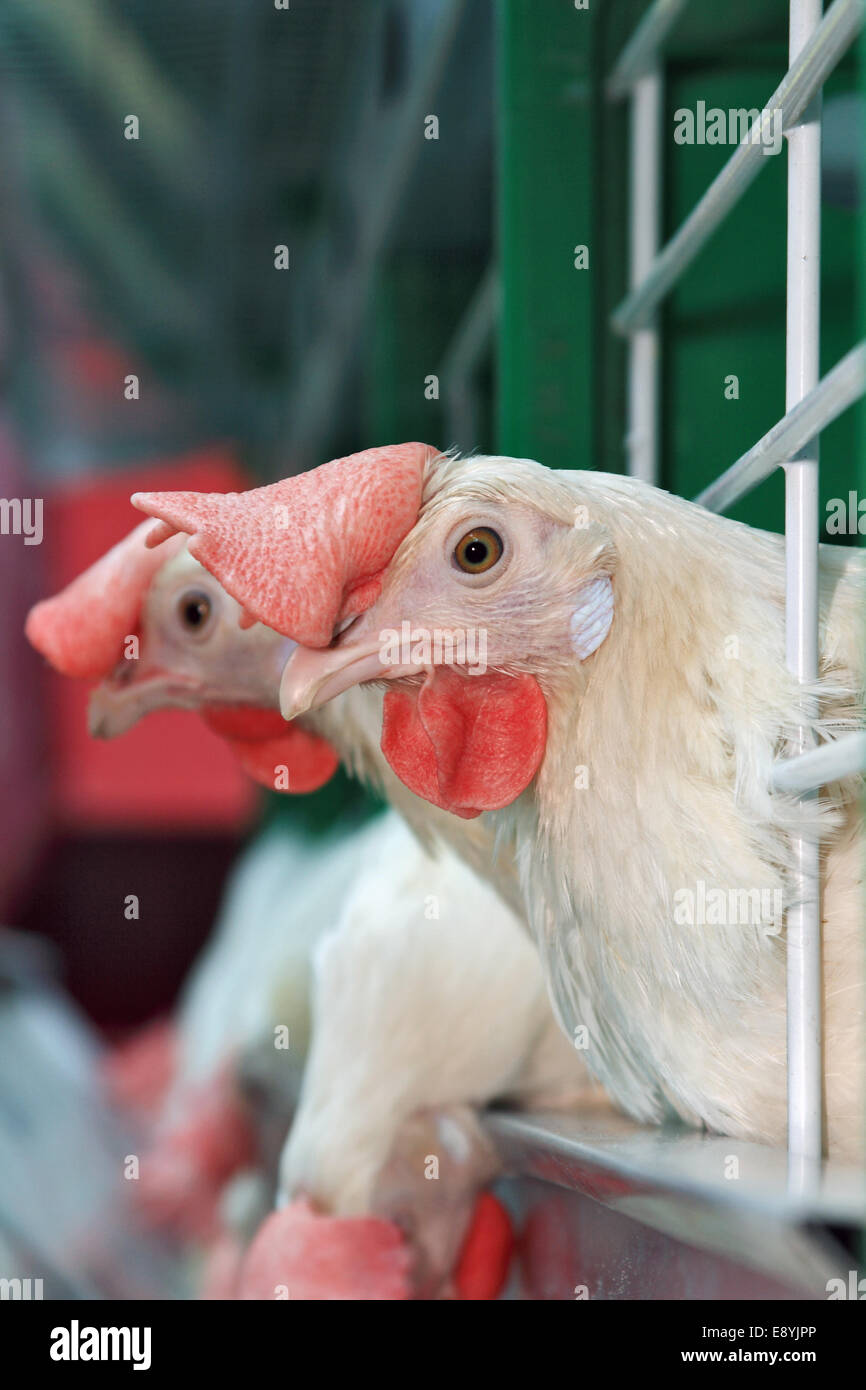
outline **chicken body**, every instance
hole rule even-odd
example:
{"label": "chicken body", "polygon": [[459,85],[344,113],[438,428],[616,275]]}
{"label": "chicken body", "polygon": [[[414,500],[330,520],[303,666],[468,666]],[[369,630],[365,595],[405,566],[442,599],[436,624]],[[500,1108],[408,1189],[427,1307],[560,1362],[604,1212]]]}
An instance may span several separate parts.
{"label": "chicken body", "polygon": [[[747,1139],[783,1144],[787,1125],[785,911],[791,900],[789,834],[801,821],[790,801],[767,793],[767,771],[774,751],[781,755],[795,724],[790,721],[739,751],[761,760],[752,766],[753,805],[735,808],[736,751],[725,752],[729,803],[715,778],[720,761],[712,727],[678,738],[675,708],[646,705],[637,689],[628,722],[620,722],[603,698],[576,724],[567,699],[547,702],[554,748],[561,734],[559,757],[548,755],[533,788],[510,807],[467,821],[420,800],[394,776],[378,746],[383,692],[366,687],[343,694],[305,718],[339,748],[348,764],[385,795],[426,843],[446,845],[486,880],[527,925],[540,950],[551,1000],[561,1026],[616,1104],[641,1121],[656,1123],[670,1117]],[[856,1159],[862,1155],[863,1080],[863,823],[854,786],[837,787],[805,828],[825,835],[823,909],[824,1025],[828,1147],[838,1157]],[[646,780],[635,772],[649,754]]]}
{"label": "chicken body", "polygon": [[[301,1191],[342,1216],[369,1210],[377,1177],[388,1155],[396,1127],[418,1109],[467,1104],[482,1106],[494,1100],[537,1107],[570,1102],[580,1088],[581,1073],[572,1050],[554,1027],[540,978],[536,952],[525,930],[457,856],[447,851],[432,861],[400,817],[390,812],[366,830],[361,862],[335,929],[322,938],[315,952],[314,1028],[297,1117],[281,1163],[281,1186],[288,1196]],[[342,1142],[333,1143],[335,1121]]]}
{"label": "chicken body", "polygon": [[230,1055],[243,1059],[266,1049],[273,1054],[276,1019],[288,1030],[288,1046],[276,1053],[282,1074],[289,1070],[296,1075],[282,1077],[288,1093],[298,1090],[310,1032],[311,960],[320,935],[334,925],[361,861],[361,847],[353,836],[326,835],[319,840],[276,824],[256,838],[235,867],[210,940],[185,986],[179,1007],[178,1023],[180,1040],[176,1084],[180,1091],[215,1074]]}
{"label": "chicken body", "polygon": [[[541,515],[549,530],[520,583],[495,602],[481,589],[468,619],[490,627],[491,659],[538,676],[548,710],[546,754],[533,786],[509,807],[484,814],[501,843],[514,845],[527,918],[541,950],[556,1011],[567,1033],[588,1030],[587,1064],[619,1104],[640,1120],[658,1121],[671,1114],[725,1133],[782,1144],[786,1130],[786,999],[784,913],[792,899],[789,835],[796,828],[824,836],[825,1084],[829,1150],[846,1158],[863,1152],[863,835],[858,783],[834,787],[806,819],[790,798],[768,792],[771,763],[791,748],[800,717],[800,693],[784,662],[784,543],[627,479],[591,474],[550,475],[503,459],[448,464],[432,483],[419,526],[398,553],[379,605],[363,618],[387,627],[394,600],[421,627],[466,624],[468,614],[432,600],[422,561],[457,507],[502,525],[515,495],[530,525]],[[814,694],[814,733],[832,736],[863,716],[863,558],[824,547],[822,551],[822,683]],[[607,637],[585,661],[577,660],[566,642],[576,595],[597,573],[611,572],[615,612]]]}
{"label": "chicken body", "polygon": [[[499,1171],[499,1162],[479,1123],[479,1112],[492,1101],[524,1108],[568,1109],[604,1103],[551,1014],[536,952],[522,925],[483,882],[447,849],[432,859],[399,815],[388,811],[358,830],[311,844],[274,827],[251,849],[235,875],[213,941],[185,992],[179,1020],[179,1064],[163,1118],[167,1135],[183,1128],[191,1099],[229,1066],[256,1118],[257,1152],[227,1176],[222,1220],[228,1220],[235,1249],[247,1242],[277,1170],[277,1203],[311,1202],[316,1211],[338,1218],[376,1216],[396,1223],[412,1242],[411,1289],[419,1297],[453,1292],[452,1273],[480,1191]],[[299,1277],[290,1260],[282,1274],[302,1297]],[[255,1189],[248,1180],[254,1169],[264,1177]]]}
{"label": "chicken body", "polygon": [[[784,543],[627,480],[567,474],[556,480],[610,537],[615,551],[615,616],[608,637],[591,657],[561,674],[547,667],[548,752],[533,789],[510,808],[490,813],[499,833],[525,850],[517,856],[529,922],[541,949],[558,1015],[567,1031],[588,1028],[588,1064],[618,1102],[638,1119],[658,1121],[670,1113],[735,1136],[783,1144],[786,1132],[786,982],[784,916],[793,899],[789,836],[795,828],[824,839],[824,1019],[827,1137],[830,1153],[850,1159],[863,1153],[863,824],[858,780],[829,789],[822,803],[803,815],[791,798],[768,793],[770,764],[794,747],[801,693],[784,666]],[[817,737],[843,732],[863,716],[863,558],[826,547],[822,549],[822,675],[809,721]]]}
{"label": "chicken body", "polygon": [[[784,1141],[786,1109],[785,913],[795,894],[789,839],[794,830],[822,841],[825,875],[823,904],[826,1110],[830,1153],[850,1158],[862,1150],[863,1039],[862,826],[857,778],[835,785],[807,807],[769,789],[772,762],[793,749],[801,723],[822,739],[863,723],[863,559],[858,553],[821,548],[821,676],[813,691],[802,691],[785,667],[783,540],[722,518],[635,480],[594,473],[555,474],[528,460],[443,457],[417,446],[398,446],[389,462],[388,487],[423,488],[412,526],[397,515],[388,559],[372,581],[364,530],[390,524],[374,481],[383,451],[332,464],[305,476],[298,521],[310,534],[267,560],[269,590],[257,592],[257,555],[268,546],[251,529],[235,534],[232,553],[222,539],[236,514],[198,497],[144,499],[143,507],[163,520],[162,537],[179,527],[195,535],[204,560],[250,612],[309,645],[293,654],[283,678],[283,712],[301,714],[365,680],[386,683],[382,748],[401,780],[454,819],[442,833],[463,853],[466,824],[481,825],[467,847],[491,880],[507,886],[516,872],[525,916],[542,953],[554,1006],[568,1036],[586,1036],[588,1065],[618,1102],[642,1121],[674,1115],[725,1133],[777,1143]],[[385,660],[382,643],[405,624],[419,636],[459,630],[485,633],[486,675],[432,656],[429,644]],[[317,474],[328,470],[326,492],[341,490],[349,505],[319,517],[310,506]],[[491,553],[476,573],[462,565],[464,541]],[[296,479],[275,486],[290,518]],[[254,492],[242,502],[247,517],[260,515]],[[321,610],[310,611],[318,569]],[[304,601],[292,599],[292,575]]]}
{"label": "chicken body", "polygon": [[315,953],[312,1040],[298,1107],[280,1164],[280,1190],[283,1200],[308,1199],[317,1209],[341,1217],[373,1214],[395,1220],[411,1233],[417,1256],[416,1283],[429,1294],[445,1291],[479,1189],[498,1171],[498,1161],[477,1122],[477,1113],[492,1101],[527,1108],[559,1108],[600,1101],[573,1051],[552,1019],[535,949],[521,924],[452,852],[432,861],[400,817],[390,813],[367,829],[363,861],[335,930],[322,938]]}

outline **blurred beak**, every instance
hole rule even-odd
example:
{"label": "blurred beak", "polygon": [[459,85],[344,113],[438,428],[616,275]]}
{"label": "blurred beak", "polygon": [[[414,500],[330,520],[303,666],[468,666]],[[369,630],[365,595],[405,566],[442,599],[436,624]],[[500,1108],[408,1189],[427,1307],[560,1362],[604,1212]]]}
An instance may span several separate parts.
{"label": "blurred beak", "polygon": [[162,671],[135,671],[131,669],[132,663],[124,662],[112,675],[92,691],[88,706],[88,727],[90,735],[96,738],[111,739],[124,734],[146,715],[160,709],[169,708],[199,708],[201,694],[199,684],[193,679]]}
{"label": "blurred beak", "polygon": [[339,637],[336,644],[324,649],[297,647],[284,669],[280,684],[280,709],[284,719],[289,720],[321,706],[353,687],[364,683],[398,678],[419,673],[425,668],[417,665],[395,665],[384,661],[382,642],[377,638],[341,643]]}

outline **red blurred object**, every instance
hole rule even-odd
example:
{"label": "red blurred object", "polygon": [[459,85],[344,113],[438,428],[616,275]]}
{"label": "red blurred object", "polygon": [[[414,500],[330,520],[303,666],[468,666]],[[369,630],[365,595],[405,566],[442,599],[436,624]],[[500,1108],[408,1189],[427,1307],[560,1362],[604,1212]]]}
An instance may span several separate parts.
{"label": "red blurred object", "polygon": [[204,1267],[200,1297],[201,1301],[227,1301],[238,1298],[239,1282],[246,1248],[240,1238],[230,1233],[222,1233],[214,1242],[207,1254]]}
{"label": "red blurred object", "polygon": [[[243,1265],[238,1292],[241,1299],[274,1299],[284,1288],[293,1300],[403,1300],[411,1297],[411,1251],[397,1224],[377,1217],[337,1217],[317,1214],[305,1200],[297,1200],[268,1217],[257,1234]],[[465,1301],[495,1300],[505,1285],[514,1248],[511,1220],[503,1205],[488,1191],[478,1198],[454,1278],[456,1297]]]}
{"label": "red blurred object", "polygon": [[399,1228],[390,1221],[374,1217],[340,1217],[320,1215],[304,1200],[297,1200],[270,1215],[259,1230],[244,1261],[238,1294],[242,1300],[271,1300],[287,1297],[293,1301],[403,1301],[411,1296],[409,1269],[411,1261],[410,1250]]}
{"label": "red blurred object", "polygon": [[573,1227],[570,1194],[555,1190],[544,1194],[532,1207],[525,1219],[519,1242],[519,1257],[524,1297],[532,1301],[560,1300],[574,1297],[574,1289],[582,1283],[581,1247]]}
{"label": "red blurred object", "polygon": [[515,1245],[514,1236],[509,1214],[494,1195],[484,1191],[477,1201],[472,1221],[462,1248],[455,1277],[457,1297],[465,1301],[495,1300],[501,1292],[506,1282]]}
{"label": "red blurred object", "polygon": [[177,1065],[178,1038],[176,1025],[169,1018],[159,1018],[137,1031],[129,1039],[110,1050],[103,1066],[103,1075],[111,1102],[146,1122],[153,1123],[160,1113]]}
{"label": "red blurred object", "polygon": [[224,1186],[233,1175],[256,1160],[257,1146],[255,1130],[249,1114],[237,1090],[232,1070],[228,1068],[186,1095],[182,1121],[158,1135],[152,1148],[143,1156],[136,1199],[140,1212],[151,1226],[174,1231],[184,1237],[210,1241],[220,1233],[219,1204]]}
{"label": "red blurred object", "polygon": [[[86,711],[89,686],[83,681],[68,681],[47,671],[54,813],[59,826],[81,829],[178,829],[235,830],[244,823],[254,802],[254,791],[229,748],[196,717],[181,711],[168,711],[151,716],[117,742],[102,743],[88,737]],[[45,594],[56,593],[126,534],[140,520],[129,504],[130,493],[137,489],[179,489],[201,491],[239,491],[249,483],[227,449],[213,447],[158,464],[150,462],[116,476],[100,476],[61,487],[45,499]]]}
{"label": "red blurred object", "polygon": [[220,706],[203,709],[202,716],[209,728],[228,741],[245,772],[260,784],[273,788],[275,765],[284,764],[289,775],[290,783],[286,790],[294,794],[318,790],[333,776],[339,764],[336,752],[327,741],[296,723],[286,724],[279,711],[237,706]]}

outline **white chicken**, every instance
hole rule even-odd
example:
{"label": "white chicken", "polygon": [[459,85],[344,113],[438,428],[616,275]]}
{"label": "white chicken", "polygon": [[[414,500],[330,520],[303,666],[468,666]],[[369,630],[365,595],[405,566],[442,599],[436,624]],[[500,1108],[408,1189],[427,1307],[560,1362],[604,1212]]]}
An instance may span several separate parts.
{"label": "white chicken", "polygon": [[[196,1172],[189,1156],[197,1143],[204,1149],[204,1176],[219,1187],[257,1157],[243,1130],[238,1102],[250,1077],[282,1098],[284,1129],[292,1118],[312,1014],[312,1046],[298,1110],[280,1168],[280,1194],[292,1204],[276,1214],[256,1243],[243,1284],[248,1294],[268,1296],[271,1265],[298,1297],[334,1296],[333,1241],[369,1229],[350,1224],[368,1213],[410,1237],[393,1245],[400,1289],[422,1296],[449,1293],[479,1189],[497,1172],[497,1162],[474,1111],[493,1100],[538,1107],[601,1103],[574,1051],[555,1027],[547,1005],[537,954],[516,919],[454,855],[444,850],[435,861],[393,812],[348,835],[286,847],[283,836],[268,838],[236,877],[213,944],[192,979],[181,1013],[179,1065],[167,1104],[161,1176],[175,1204],[190,1203]],[[36,607],[27,625],[31,641],[62,670],[87,665],[91,675],[106,674],[91,698],[91,728],[104,735],[122,732],[149,710],[171,706],[220,709],[219,727],[250,733],[241,716],[278,699],[279,676],[291,643],[271,631],[238,627],[239,608],[188,554],[175,548],[156,571],[138,530],[59,596]],[[264,780],[274,776],[274,757],[293,774],[295,731],[280,723],[278,739],[266,719],[258,743],[241,742],[245,762]],[[315,1250],[328,1261],[328,1278],[293,1264],[286,1238],[309,1202],[315,1207]],[[307,786],[334,768],[334,756],[318,735],[307,730],[300,749]],[[317,719],[334,727],[342,704],[367,706],[367,695],[337,703]],[[112,604],[111,578],[121,568],[127,581],[124,605]],[[136,661],[114,663],[130,633],[140,638]],[[215,1130],[222,1115],[232,1132],[217,1143]],[[290,1047],[275,1048],[275,1034],[288,1028]],[[441,1182],[429,1181],[430,1159],[441,1164]],[[136,605],[130,577],[138,565],[141,578]],[[311,991],[310,955],[321,936]],[[367,1269],[365,1287],[382,1291]]]}
{"label": "white chicken", "polygon": [[[499,1170],[498,1159],[478,1122],[477,1111],[494,1100],[532,1109],[602,1104],[587,1082],[572,1048],[553,1025],[534,948],[516,920],[456,856],[447,852],[434,864],[399,817],[390,814],[365,829],[364,860],[335,931],[324,936],[315,955],[312,1040],[298,1108],[281,1161],[279,1189],[283,1202],[307,1201],[336,1221],[373,1214],[391,1221],[410,1236],[414,1260],[412,1287],[420,1297],[454,1294],[452,1276],[479,1191]],[[292,1206],[272,1217],[263,1249],[251,1252],[247,1286],[273,1298],[272,1257],[295,1228],[298,1210]],[[276,1283],[288,1285],[290,1297],[321,1297],[328,1281],[310,1267],[284,1258]],[[318,1250],[330,1250],[330,1236],[324,1228]]]}
{"label": "white chicken", "polygon": [[[281,682],[284,714],[303,714],[361,682],[387,682],[381,750],[405,785],[440,808],[486,826],[473,845],[498,844],[486,870],[494,881],[516,864],[526,918],[541,949],[558,1015],[568,1035],[586,1035],[588,1065],[618,1102],[643,1121],[671,1114],[731,1135],[779,1143],[786,1133],[785,910],[791,902],[790,831],[824,838],[825,1091],[829,1153],[849,1157],[862,1151],[863,1045],[862,826],[856,778],[830,787],[807,817],[790,796],[770,793],[770,766],[790,745],[801,722],[803,693],[786,669],[784,647],[784,542],[630,479],[590,472],[554,473],[527,459],[448,457],[417,444],[340,459],[296,478],[239,495],[153,494],[133,499],[160,522],[151,543],[186,530],[191,548],[250,615],[299,641]],[[823,547],[821,558],[821,670],[810,723],[820,739],[863,721],[863,557]],[[460,850],[464,826],[453,819],[451,840]]]}

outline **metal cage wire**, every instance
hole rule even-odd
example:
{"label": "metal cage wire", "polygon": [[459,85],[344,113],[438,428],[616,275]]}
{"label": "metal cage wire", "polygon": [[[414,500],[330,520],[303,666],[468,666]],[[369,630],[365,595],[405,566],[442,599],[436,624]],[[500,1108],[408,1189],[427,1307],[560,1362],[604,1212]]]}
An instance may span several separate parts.
{"label": "metal cage wire", "polygon": [[[801,682],[813,681],[818,671],[818,442],[821,431],[866,391],[866,342],[854,347],[820,383],[818,377],[820,326],[821,93],[823,85],[859,33],[866,17],[865,0],[835,0],[822,18],[822,0],[789,0],[789,69],[726,164],[678,230],[660,250],[656,249],[661,187],[662,49],[687,0],[654,0],[617,62],[606,85],[609,99],[629,98],[631,113],[631,154],[629,182],[631,292],[612,314],[612,328],[628,336],[628,417],[626,447],[628,473],[654,483],[658,478],[657,408],[659,368],[658,307],[755,179],[764,163],[759,133],[770,128],[778,110],[788,143],[788,224],[786,346],[786,415],[764,436],[694,500],[720,512],[752,490],[778,466],[786,471],[786,645],[788,666]],[[795,902],[787,914],[788,1149],[793,1165],[820,1160],[823,1144],[820,870],[818,848],[812,840],[794,838]],[[797,755],[776,763],[772,788],[809,799],[825,781],[866,770],[866,733],[856,733],[813,749],[804,721]]]}

